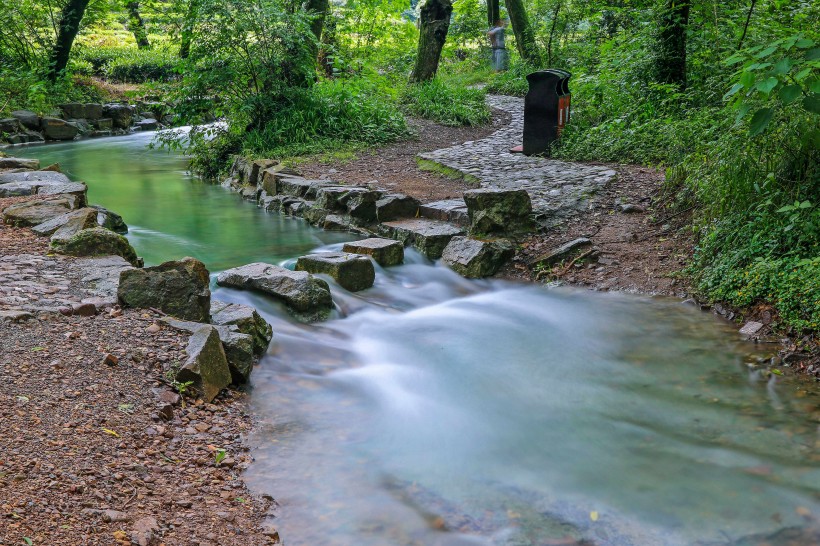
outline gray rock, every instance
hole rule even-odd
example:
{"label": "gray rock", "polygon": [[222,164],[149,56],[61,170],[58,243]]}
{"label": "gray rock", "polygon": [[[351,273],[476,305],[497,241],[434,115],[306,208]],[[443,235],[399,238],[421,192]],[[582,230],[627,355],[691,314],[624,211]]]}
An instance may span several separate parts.
{"label": "gray rock", "polygon": [[154,131],[158,129],[158,121],[153,118],[147,118],[149,119],[144,119],[140,121],[135,124],[138,129],[144,131]]}
{"label": "gray rock", "polygon": [[38,159],[34,159],[10,157],[0,157],[0,169],[21,169],[36,170],[40,168],[40,162]]}
{"label": "gray rock", "polygon": [[102,112],[102,117],[112,119],[112,121],[114,128],[123,129],[127,129],[131,127],[135,113],[134,109],[129,105],[113,103],[103,105]]}
{"label": "gray rock", "polygon": [[126,238],[107,229],[98,227],[81,230],[68,240],[52,241],[51,245],[52,249],[59,253],[74,256],[90,257],[97,256],[121,256],[134,266],[138,266],[141,262],[135,251]]}
{"label": "gray rock", "polygon": [[6,197],[32,195],[45,195],[68,194],[74,196],[76,202],[73,208],[80,208],[85,206],[85,197],[87,188],[84,184],[77,182],[71,182],[67,176],[61,173],[52,171],[32,171],[26,172],[0,174],[0,197]]}
{"label": "gray rock", "polygon": [[562,261],[570,256],[578,250],[592,244],[591,240],[587,238],[578,238],[564,244],[559,247],[533,259],[529,263],[530,266],[542,265],[548,267],[550,267]]}
{"label": "gray rock", "polygon": [[508,233],[512,234],[525,232],[533,228],[530,217],[532,213],[532,204],[528,193],[522,189],[513,189],[509,190],[489,188],[464,191],[464,200],[467,206],[470,223],[470,232],[476,234]]}
{"label": "gray rock", "polygon": [[221,390],[229,385],[232,379],[226,356],[217,330],[213,326],[204,325],[193,334],[189,340],[186,350],[188,357],[185,363],[176,374],[176,381],[183,383],[191,382],[191,387],[204,401],[210,402],[218,395]]}
{"label": "gray rock", "polygon": [[36,131],[40,129],[40,116],[34,112],[26,110],[18,110],[11,112],[12,117],[16,118],[25,128]]}
{"label": "gray rock", "polygon": [[134,268],[129,262],[120,256],[105,256],[94,258],[86,258],[72,261],[69,266],[80,278],[85,289],[112,305],[117,303],[117,294],[121,272]]}
{"label": "gray rock", "polygon": [[449,222],[464,227],[469,226],[469,217],[467,207],[463,199],[450,199],[427,203],[420,205],[419,210],[420,216],[433,219]]}
{"label": "gray rock", "polygon": [[4,118],[0,119],[0,135],[7,134],[15,134],[21,132],[23,128],[20,122],[17,118],[11,117],[13,118]]}
{"label": "gray rock", "polygon": [[357,224],[362,225],[371,224],[377,220],[377,203],[383,194],[381,191],[371,190],[353,192],[348,199],[346,199],[345,205],[350,216]]}
{"label": "gray rock", "polygon": [[627,203],[625,204],[618,204],[617,207],[618,211],[628,214],[633,213],[641,213],[645,212],[644,207],[636,204]]}
{"label": "gray rock", "polygon": [[496,273],[501,266],[514,256],[515,252],[513,245],[508,241],[502,239],[483,241],[460,236],[453,238],[444,250],[441,260],[452,269],[461,275],[468,278],[480,278],[490,276]]}
{"label": "gray rock", "polygon": [[366,255],[370,256],[380,265],[384,267],[397,265],[402,263],[404,259],[404,249],[402,243],[391,239],[379,238],[370,238],[353,242],[345,243],[343,247],[343,252]]}
{"label": "gray rock", "polygon": [[759,332],[764,326],[761,322],[749,321],[739,330],[739,333],[745,336],[753,336]]}
{"label": "gray rock", "polygon": [[35,226],[64,215],[71,210],[71,200],[62,198],[51,198],[47,199],[34,201],[27,201],[6,207],[3,212],[3,217],[4,223],[20,227]]}
{"label": "gray rock", "polygon": [[124,234],[128,233],[128,227],[121,216],[99,205],[91,205],[97,212],[97,222],[99,226],[109,229],[117,233]]}
{"label": "gray rock", "polygon": [[85,108],[84,104],[78,103],[68,103],[59,106],[62,112],[64,118],[69,119],[77,119],[86,118]]}
{"label": "gray rock", "polygon": [[256,186],[247,186],[240,189],[240,194],[244,200],[256,201],[258,196],[258,192]]}
{"label": "gray rock", "polygon": [[350,229],[350,223],[343,217],[339,215],[331,214],[327,214],[324,218],[322,224],[322,228],[327,231],[346,231]]}
{"label": "gray rock", "polygon": [[13,310],[0,310],[0,322],[23,322],[34,318],[34,315],[30,312],[22,310]]}
{"label": "gray rock", "polygon": [[321,208],[316,207],[315,204],[309,208],[304,210],[302,214],[304,219],[312,225],[319,226],[323,226],[325,219],[329,213],[325,210]]}
{"label": "gray rock", "polygon": [[278,161],[274,160],[262,159],[260,160],[248,161],[245,166],[244,171],[243,181],[248,184],[255,186],[260,185],[261,181],[261,172],[267,169],[278,165]]}
{"label": "gray rock", "polygon": [[124,271],[121,275],[118,296],[123,305],[138,308],[156,308],[176,318],[198,322],[208,322],[210,317],[210,305],[209,274],[203,263],[193,258],[187,257],[177,261],[169,261],[154,267]]}
{"label": "gray rock", "polygon": [[298,177],[288,176],[286,177],[278,177],[276,184],[276,193],[301,198],[305,197],[315,181]]}
{"label": "gray rock", "polygon": [[96,103],[88,103],[84,105],[84,114],[83,118],[92,121],[98,120],[103,117],[103,105]]}
{"label": "gray rock", "polygon": [[295,266],[297,271],[306,271],[310,273],[326,274],[332,277],[342,287],[351,291],[360,291],[372,286],[375,279],[375,272],[372,262],[367,257],[356,254],[335,253],[320,253],[299,257]]}
{"label": "gray rock", "polygon": [[395,220],[403,218],[415,218],[419,211],[420,204],[418,200],[403,194],[388,194],[376,201],[376,214],[378,222],[383,222]]}
{"label": "gray rock", "polygon": [[[252,336],[239,332],[236,326],[213,326],[217,331],[225,353],[231,375],[232,383],[239,385],[247,382],[253,369],[254,357],[254,344]],[[185,321],[166,317],[161,320],[171,327],[178,330],[193,333],[207,325],[199,322]]]}
{"label": "gray rock", "polygon": [[292,169],[281,164],[280,164],[264,169],[260,172],[260,178],[259,183],[269,195],[276,195],[279,193],[278,184],[281,179],[286,178],[302,178]]}
{"label": "gray rock", "polygon": [[450,224],[433,220],[423,219],[411,219],[383,223],[379,225],[379,233],[402,242],[405,246],[411,245],[431,259],[436,259],[440,258],[444,249],[453,237],[464,234],[463,230]]}
{"label": "gray rock", "polygon": [[[372,205],[373,217],[375,220],[375,203],[381,193],[375,192],[368,196],[373,191],[365,188],[354,186],[327,186],[319,189],[316,198],[316,206],[323,209],[333,212],[341,212],[343,213],[348,211],[348,203],[353,203],[363,199],[365,204],[372,200]],[[361,214],[367,214],[363,208]]]}
{"label": "gray rock", "polygon": [[328,285],[324,280],[318,279],[305,271],[293,271],[275,265],[258,262],[224,271],[217,276],[217,285],[258,291],[269,295],[281,301],[291,308],[301,313],[323,313],[329,311],[332,307],[332,299]]}
{"label": "gray rock", "polygon": [[47,140],[72,140],[80,134],[80,128],[76,123],[66,121],[62,119],[50,117],[44,117],[41,121],[41,128],[43,136]]}
{"label": "gray rock", "polygon": [[93,121],[93,125],[100,131],[111,131],[114,127],[114,123],[112,118],[101,118]]}
{"label": "gray rock", "polygon": [[96,226],[96,210],[89,208],[85,208],[69,212],[37,225],[31,229],[39,235],[44,236],[53,235],[51,240],[67,240],[83,229],[91,228]]}
{"label": "gray rock", "polygon": [[211,322],[216,325],[225,326],[235,326],[239,332],[252,336],[255,354],[260,355],[267,350],[273,335],[271,327],[254,308],[246,305],[212,300],[211,305]]}

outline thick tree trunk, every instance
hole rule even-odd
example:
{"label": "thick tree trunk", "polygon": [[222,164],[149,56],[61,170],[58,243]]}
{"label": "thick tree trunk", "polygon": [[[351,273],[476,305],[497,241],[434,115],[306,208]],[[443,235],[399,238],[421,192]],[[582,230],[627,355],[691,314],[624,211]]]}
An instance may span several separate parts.
{"label": "thick tree trunk", "polygon": [[658,54],[656,62],[657,78],[659,82],[676,85],[680,89],[686,89],[686,33],[688,25],[691,4],[691,0],[669,0],[661,17],[658,39]]}
{"label": "thick tree trunk", "polygon": [[139,1],[130,1],[125,5],[129,15],[129,26],[134,36],[139,49],[150,49],[150,44],[145,25],[140,13]]}
{"label": "thick tree trunk", "polygon": [[57,38],[51,55],[49,67],[48,78],[53,83],[65,69],[67,65],[74,39],[79,31],[81,22],[90,0],[69,0],[63,9],[59,24]]}
{"label": "thick tree trunk", "polygon": [[505,0],[508,12],[515,37],[518,51],[522,59],[533,65],[538,65],[541,61],[534,34],[529,22],[523,0]]}
{"label": "thick tree trunk", "polygon": [[420,19],[420,32],[416,62],[410,78],[410,82],[420,82],[432,79],[437,71],[442,49],[445,43],[453,9],[451,0],[426,0],[421,8]]}
{"label": "thick tree trunk", "polygon": [[500,18],[500,13],[499,0],[486,0],[487,6],[488,26],[492,28]]}
{"label": "thick tree trunk", "polygon": [[181,33],[181,39],[179,53],[180,58],[185,59],[190,55],[190,50],[199,10],[199,0],[189,0],[188,9],[183,22]]}
{"label": "thick tree trunk", "polygon": [[313,58],[318,59],[319,53],[319,45],[321,42],[324,24],[329,8],[329,0],[307,0],[305,3],[305,9],[313,18],[311,22],[311,31],[316,40],[316,46],[314,47]]}

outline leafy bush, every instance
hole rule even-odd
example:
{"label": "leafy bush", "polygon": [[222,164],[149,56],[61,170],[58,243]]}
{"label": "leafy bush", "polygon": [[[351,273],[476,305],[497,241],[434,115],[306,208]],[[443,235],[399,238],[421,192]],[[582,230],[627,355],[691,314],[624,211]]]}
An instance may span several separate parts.
{"label": "leafy bush", "polygon": [[457,86],[437,78],[428,82],[408,85],[401,99],[403,105],[409,113],[425,118],[434,120],[445,125],[456,126],[466,125],[471,126],[480,125],[488,122],[491,117],[489,108],[485,101],[485,95],[483,90]]}
{"label": "leafy bush", "polygon": [[133,83],[141,83],[149,81],[168,82],[178,78],[177,69],[178,59],[175,51],[167,48],[139,49],[134,46],[128,47],[89,47],[84,49],[79,57],[79,61],[90,67],[93,74],[104,76],[114,81]]}
{"label": "leafy bush", "polygon": [[526,79],[526,75],[538,69],[536,69],[520,61],[513,60],[510,65],[509,70],[493,74],[486,86],[486,91],[490,93],[522,97],[528,92],[528,83]]}

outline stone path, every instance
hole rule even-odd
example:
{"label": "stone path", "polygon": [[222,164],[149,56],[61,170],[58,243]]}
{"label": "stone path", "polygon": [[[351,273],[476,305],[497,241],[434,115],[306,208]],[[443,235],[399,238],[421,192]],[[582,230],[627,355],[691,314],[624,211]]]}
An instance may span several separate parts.
{"label": "stone path", "polygon": [[546,226],[585,208],[589,197],[617,175],[611,168],[512,154],[508,150],[522,143],[524,102],[521,98],[489,95],[487,99],[488,105],[511,113],[512,121],[508,126],[483,139],[421,154],[419,158],[437,163],[460,172],[467,177],[477,180],[481,187],[508,189],[525,189],[531,197],[536,221]]}

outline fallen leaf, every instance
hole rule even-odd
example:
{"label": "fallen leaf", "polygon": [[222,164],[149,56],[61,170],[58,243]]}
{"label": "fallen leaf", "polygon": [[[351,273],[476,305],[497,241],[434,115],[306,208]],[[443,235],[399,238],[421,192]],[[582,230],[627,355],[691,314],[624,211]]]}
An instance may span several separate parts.
{"label": "fallen leaf", "polygon": [[108,434],[116,437],[118,438],[121,436],[115,431],[110,429],[104,428],[101,429],[101,430],[106,433]]}
{"label": "fallen leaf", "polygon": [[599,513],[596,511],[591,511],[590,513],[590,517],[591,521],[595,522],[596,521],[599,519]]}

